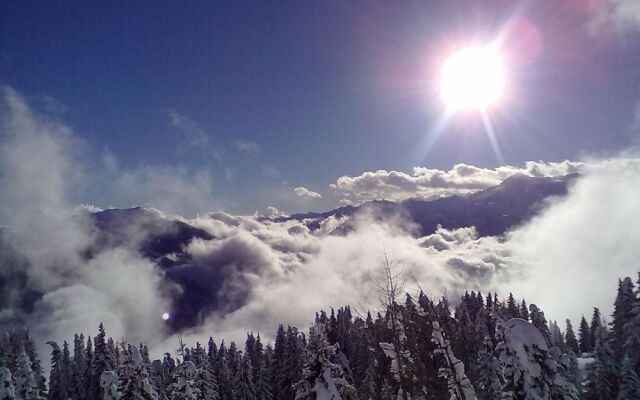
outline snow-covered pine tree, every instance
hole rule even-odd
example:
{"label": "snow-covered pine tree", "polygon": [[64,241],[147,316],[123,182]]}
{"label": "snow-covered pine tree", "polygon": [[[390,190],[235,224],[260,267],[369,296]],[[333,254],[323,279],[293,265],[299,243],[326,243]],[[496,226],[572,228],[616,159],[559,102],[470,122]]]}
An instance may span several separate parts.
{"label": "snow-covered pine tree", "polygon": [[16,370],[14,378],[15,384],[15,396],[16,400],[40,400],[39,388],[34,374],[31,368],[31,362],[26,351],[23,347],[18,353]]}
{"label": "snow-covered pine tree", "polygon": [[256,400],[255,389],[253,383],[253,374],[250,355],[246,350],[240,360],[234,380],[235,381],[233,394],[234,400]]}
{"label": "snow-covered pine tree", "polygon": [[138,348],[129,344],[122,352],[124,360],[121,370],[121,377],[119,386],[122,400],[158,400],[159,396],[156,390],[151,383],[149,378],[149,374]]}
{"label": "snow-covered pine tree", "polygon": [[619,380],[619,390],[617,400],[623,400],[640,399],[640,379],[636,373],[632,362],[629,358],[625,358],[621,368]]}
{"label": "snow-covered pine tree", "polygon": [[200,400],[220,400],[219,388],[214,368],[209,360],[208,354],[204,350],[198,342],[195,350],[192,352],[194,357],[194,362],[197,368],[197,374],[195,382],[200,392]]}
{"label": "snow-covered pine tree", "polygon": [[85,393],[86,386],[83,381],[83,377],[85,376],[85,370],[87,366],[86,359],[86,352],[84,344],[84,336],[76,334],[74,335],[73,354],[73,361],[71,367],[71,376],[69,384],[69,397],[74,400],[80,400],[86,398]]}
{"label": "snow-covered pine tree", "polygon": [[547,345],[551,344],[551,337],[548,325],[543,311],[538,308],[535,304],[530,304],[529,308],[530,314],[531,323],[543,336],[547,344]]}
{"label": "snow-covered pine tree", "polygon": [[[551,400],[550,378],[545,368],[545,364],[549,359],[547,342],[539,330],[533,325],[521,319],[512,319],[506,322],[500,321],[497,328],[496,335],[499,341],[496,348],[499,353],[499,357],[502,367],[505,384],[503,390],[503,399],[542,400]],[[530,309],[537,312],[537,308]]]}
{"label": "snow-covered pine tree", "polygon": [[551,342],[550,344],[559,348],[563,351],[567,350],[566,349],[566,345],[564,340],[564,336],[561,331],[556,321],[552,321],[549,323],[549,327]]}
{"label": "snow-covered pine tree", "polygon": [[499,399],[502,393],[503,381],[500,363],[494,353],[494,348],[492,340],[489,336],[485,336],[483,346],[479,352],[477,361],[478,377],[476,388],[478,399],[483,400],[490,400]]}
{"label": "snow-covered pine tree", "polygon": [[447,380],[451,400],[473,400],[478,399],[471,381],[467,377],[465,373],[465,368],[463,362],[456,358],[449,342],[444,336],[444,334],[437,321],[433,321],[432,326],[433,330],[432,335],[432,340],[436,345],[436,353],[441,354],[444,360],[444,365],[440,370],[441,375]]}
{"label": "snow-covered pine tree", "polygon": [[175,367],[173,373],[173,381],[168,390],[168,396],[170,400],[198,400],[200,393],[194,381],[197,375],[197,369],[192,361],[186,361]]}
{"label": "snow-covered pine tree", "polygon": [[98,334],[94,339],[94,343],[93,360],[91,374],[91,386],[88,395],[89,400],[99,400],[101,397],[100,378],[103,372],[115,370],[118,366],[113,361],[115,357],[107,343],[106,331],[103,324],[101,322],[98,330]]}
{"label": "snow-covered pine tree", "polygon": [[120,393],[118,390],[118,375],[113,371],[104,371],[100,377],[99,384],[101,389],[102,395],[102,400],[120,400]]}
{"label": "snow-covered pine tree", "polygon": [[608,339],[608,336],[604,326],[600,326],[596,332],[596,346],[594,351],[595,359],[589,366],[587,372],[587,381],[585,387],[584,400],[603,400],[616,399],[619,391],[619,367],[615,360],[615,356]]}
{"label": "snow-covered pine tree", "polygon": [[567,348],[577,354],[580,352],[580,347],[574,331],[570,320],[566,319],[565,341]]}
{"label": "snow-covered pine tree", "polygon": [[640,374],[640,281],[639,279],[630,319],[625,325],[623,330],[625,335],[624,352],[625,362],[629,363],[637,375]]}
{"label": "snow-covered pine tree", "polygon": [[218,355],[216,363],[217,379],[219,390],[221,400],[233,400],[233,376],[230,370],[228,360],[228,352],[223,340],[218,349]]}
{"label": "snow-covered pine tree", "polygon": [[49,383],[48,400],[67,400],[68,394],[68,389],[67,374],[63,365],[63,357],[62,352],[56,342],[51,341],[47,343],[52,347],[51,358],[51,365]]}
{"label": "snow-covered pine tree", "polygon": [[0,365],[0,400],[15,400],[15,391],[11,371],[6,367]]}
{"label": "snow-covered pine tree", "polygon": [[257,369],[254,377],[255,385],[256,400],[273,400],[272,390],[271,385],[269,380],[270,372],[267,366],[265,358],[264,357],[260,360],[260,364]]}
{"label": "snow-covered pine tree", "polygon": [[296,393],[295,400],[346,400],[355,398],[355,389],[347,378],[341,365],[335,361],[336,350],[335,346],[330,345],[327,339],[325,331],[325,324],[318,322],[310,330],[309,342],[307,346],[304,367],[301,380],[295,385]]}

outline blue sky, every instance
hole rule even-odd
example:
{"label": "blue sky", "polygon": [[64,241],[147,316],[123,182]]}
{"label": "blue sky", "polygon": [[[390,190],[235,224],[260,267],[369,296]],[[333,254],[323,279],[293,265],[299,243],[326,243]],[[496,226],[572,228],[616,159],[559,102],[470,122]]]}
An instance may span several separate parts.
{"label": "blue sky", "polygon": [[[640,95],[640,13],[630,0],[609,0],[610,7],[594,6],[578,0],[521,2],[496,0],[488,1],[421,1],[393,2],[327,1],[131,2],[1,2],[0,7],[0,83],[14,88],[69,125],[95,152],[111,154],[125,169],[151,165],[181,166],[194,175],[205,169],[223,208],[244,212],[272,205],[292,210],[317,209],[336,205],[328,185],[340,177],[379,169],[409,171],[415,166],[446,169],[460,162],[490,168],[500,164],[478,118],[467,115],[451,118],[434,141],[431,135],[444,109],[434,88],[442,58],[455,44],[490,41],[509,24],[517,27],[507,34],[505,49],[515,60],[509,67],[512,94],[492,118],[505,163],[519,165],[529,160],[559,161],[621,151],[631,145],[631,129]],[[322,199],[297,204],[290,192],[299,185],[324,194]],[[100,203],[100,196],[87,200]]]}

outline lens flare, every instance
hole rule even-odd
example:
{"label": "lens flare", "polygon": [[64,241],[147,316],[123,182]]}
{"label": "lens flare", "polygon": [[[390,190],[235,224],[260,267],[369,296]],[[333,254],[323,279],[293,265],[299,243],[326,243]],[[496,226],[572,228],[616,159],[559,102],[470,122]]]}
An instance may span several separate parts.
{"label": "lens flare", "polygon": [[446,59],[443,65],[440,86],[444,102],[448,108],[456,111],[473,110],[485,110],[490,106],[494,104],[502,97],[505,83],[505,77],[502,59],[496,50],[491,47],[468,47],[455,52]]}

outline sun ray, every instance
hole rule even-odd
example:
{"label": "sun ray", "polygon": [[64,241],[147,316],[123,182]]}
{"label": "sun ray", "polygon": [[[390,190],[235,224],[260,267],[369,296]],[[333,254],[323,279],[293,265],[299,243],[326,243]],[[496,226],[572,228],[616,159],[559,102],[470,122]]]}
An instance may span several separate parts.
{"label": "sun ray", "polygon": [[504,160],[494,129],[488,114],[485,109],[481,111],[481,116],[484,128],[492,147],[497,159],[502,166],[504,164]]}

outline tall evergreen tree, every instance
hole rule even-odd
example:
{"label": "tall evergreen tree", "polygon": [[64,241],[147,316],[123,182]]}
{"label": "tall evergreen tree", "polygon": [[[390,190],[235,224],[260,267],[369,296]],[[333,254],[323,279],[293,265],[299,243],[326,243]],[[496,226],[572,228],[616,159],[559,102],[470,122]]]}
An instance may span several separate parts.
{"label": "tall evergreen tree", "polygon": [[614,305],[614,309],[612,317],[611,346],[614,353],[616,362],[620,365],[623,361],[625,342],[625,334],[624,329],[625,325],[631,321],[633,314],[633,308],[635,300],[634,286],[629,276],[619,281],[618,290]]}
{"label": "tall evergreen tree", "polygon": [[596,342],[596,336],[598,329],[602,326],[602,322],[600,312],[598,308],[594,308],[590,325],[591,348],[595,350]]}
{"label": "tall evergreen tree", "polygon": [[478,371],[479,369],[478,381],[476,385],[476,390],[479,400],[488,400],[499,399],[501,395],[503,384],[500,362],[494,354],[494,346],[489,336],[486,336],[481,350],[478,356]]}
{"label": "tall evergreen tree", "polygon": [[591,330],[586,320],[583,315],[580,323],[579,332],[579,337],[580,351],[583,353],[589,353],[593,351],[591,334]]}
{"label": "tall evergreen tree", "polygon": [[24,348],[18,352],[16,370],[14,378],[15,384],[15,394],[16,400],[40,400],[41,398],[39,391],[38,384],[34,373],[31,367],[31,362]]}
{"label": "tall evergreen tree", "polygon": [[619,382],[620,386],[617,399],[621,400],[640,399],[640,379],[636,373],[633,364],[629,358],[625,358],[621,368]]}
{"label": "tall evergreen tree", "polygon": [[596,345],[594,353],[595,357],[595,361],[589,365],[584,396],[584,400],[601,400],[616,399],[619,391],[619,368],[615,359],[615,355],[609,343],[606,332],[604,327],[600,327],[596,332]]}
{"label": "tall evergreen tree", "polygon": [[245,351],[239,363],[234,381],[235,382],[234,387],[233,396],[234,400],[256,400],[255,389],[253,383],[253,374],[250,355],[247,351]]}
{"label": "tall evergreen tree", "polygon": [[48,398],[50,400],[66,400],[68,396],[67,381],[67,377],[63,365],[63,359],[62,352],[56,342],[48,342],[52,349],[51,356],[51,368],[50,372]]}
{"label": "tall evergreen tree", "polygon": [[565,342],[569,350],[575,353],[580,353],[580,347],[572,326],[570,319],[566,319]]}

